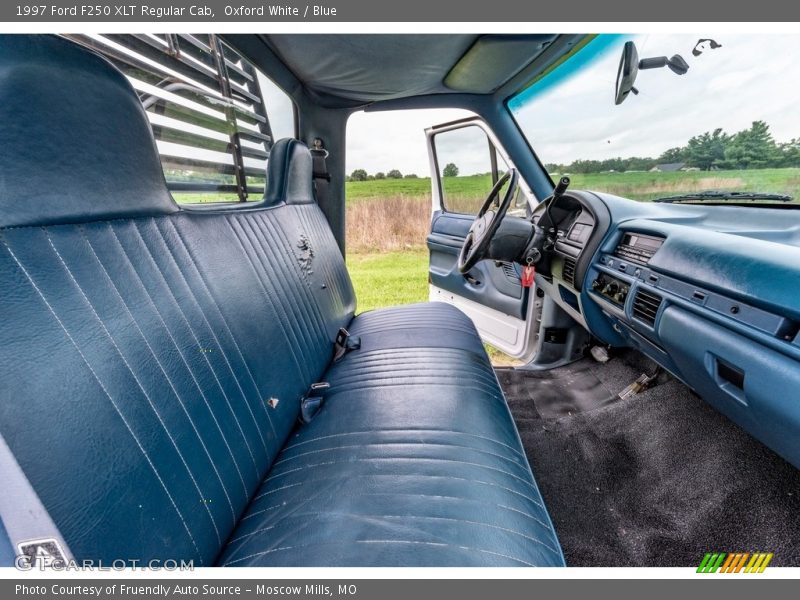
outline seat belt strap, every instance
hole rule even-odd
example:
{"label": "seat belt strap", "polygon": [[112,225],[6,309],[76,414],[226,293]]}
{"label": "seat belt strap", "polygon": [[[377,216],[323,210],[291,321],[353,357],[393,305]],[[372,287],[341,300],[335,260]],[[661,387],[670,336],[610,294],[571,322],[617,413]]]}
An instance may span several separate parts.
{"label": "seat belt strap", "polygon": [[24,473],[1,433],[0,436],[0,479],[3,483],[3,489],[0,495],[0,515],[8,537],[17,555],[27,557],[26,566],[65,566],[73,557],[64,539]]}
{"label": "seat belt strap", "polygon": [[311,147],[310,152],[312,156],[312,163],[314,190],[317,203],[324,212],[327,208],[328,196],[328,190],[331,178],[327,168],[326,160],[329,155],[321,138],[315,138]]}

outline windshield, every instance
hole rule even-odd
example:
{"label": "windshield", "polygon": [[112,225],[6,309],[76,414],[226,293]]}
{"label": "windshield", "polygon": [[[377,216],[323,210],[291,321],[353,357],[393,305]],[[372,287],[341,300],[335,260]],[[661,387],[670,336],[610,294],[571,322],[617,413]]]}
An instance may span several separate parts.
{"label": "windshield", "polygon": [[[572,188],[598,190],[640,201],[716,190],[740,192],[769,193],[800,197],[800,112],[798,108],[800,61],[795,60],[800,41],[799,35],[598,35],[565,61],[509,101],[509,107],[524,134],[554,180],[566,173],[572,178]],[[638,53],[638,72],[633,89],[620,104],[615,104],[618,69],[624,45],[632,40]],[[680,75],[680,60],[655,68],[640,61],[660,57],[672,58],[677,54],[689,69]]]}

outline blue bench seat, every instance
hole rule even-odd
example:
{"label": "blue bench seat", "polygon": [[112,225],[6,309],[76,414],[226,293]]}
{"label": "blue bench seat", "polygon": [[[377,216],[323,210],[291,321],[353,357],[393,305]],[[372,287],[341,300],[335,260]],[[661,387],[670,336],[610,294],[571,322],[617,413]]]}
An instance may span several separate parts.
{"label": "blue bench seat", "polygon": [[[101,57],[54,36],[0,36],[0,349],[0,431],[76,557],[95,560],[193,560],[196,566],[462,566],[563,565],[563,556],[503,396],[474,326],[458,309],[445,305],[420,304],[355,315],[355,298],[344,260],[313,194],[310,152],[297,140],[279,140],[272,149],[265,200],[245,206],[195,209],[177,206],[169,194],[146,115],[127,79]],[[314,382],[330,383],[320,410],[308,423],[298,423],[301,402]],[[334,362],[334,339],[346,327],[362,344]]]}

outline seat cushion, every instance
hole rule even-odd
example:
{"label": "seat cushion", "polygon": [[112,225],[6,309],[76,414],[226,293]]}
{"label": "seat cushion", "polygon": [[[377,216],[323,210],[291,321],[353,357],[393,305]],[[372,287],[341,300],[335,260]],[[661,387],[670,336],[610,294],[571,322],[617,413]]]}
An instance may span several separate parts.
{"label": "seat cushion", "polygon": [[359,315],[350,323],[349,332],[354,336],[361,337],[361,350],[366,352],[384,349],[411,348],[457,348],[483,356],[485,352],[483,346],[472,322],[462,311],[451,305],[437,302],[406,305],[367,312]]}
{"label": "seat cushion", "polygon": [[[564,565],[559,545],[524,454],[514,423],[487,357],[468,318],[450,305],[425,304],[377,311],[356,318],[352,330],[368,341],[370,336],[391,335],[400,345],[394,348],[363,346],[332,366],[325,378],[332,385],[322,408],[312,422],[295,430],[237,527],[219,562],[227,566],[548,566]],[[412,346],[404,334],[405,324],[430,320],[432,328],[420,334],[430,346]],[[466,323],[471,330],[471,349],[447,347],[446,329],[466,336]]]}

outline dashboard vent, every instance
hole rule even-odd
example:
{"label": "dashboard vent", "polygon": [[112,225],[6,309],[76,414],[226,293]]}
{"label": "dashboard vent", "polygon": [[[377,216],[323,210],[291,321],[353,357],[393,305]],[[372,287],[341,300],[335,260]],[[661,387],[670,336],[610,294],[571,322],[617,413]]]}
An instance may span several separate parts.
{"label": "dashboard vent", "polygon": [[574,259],[565,257],[563,262],[562,273],[562,277],[563,281],[569,284],[570,286],[575,287],[575,283],[574,281],[575,277],[576,263]]}
{"label": "dashboard vent", "polygon": [[646,323],[651,326],[654,326],[657,314],[662,302],[662,297],[658,295],[642,289],[638,289],[633,301],[633,316],[639,320]]}
{"label": "dashboard vent", "polygon": [[509,262],[502,262],[502,269],[506,277],[513,280],[517,281],[521,280],[513,264]]}

